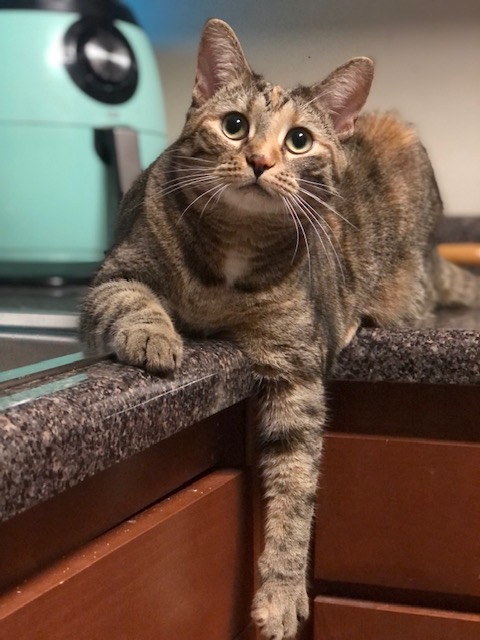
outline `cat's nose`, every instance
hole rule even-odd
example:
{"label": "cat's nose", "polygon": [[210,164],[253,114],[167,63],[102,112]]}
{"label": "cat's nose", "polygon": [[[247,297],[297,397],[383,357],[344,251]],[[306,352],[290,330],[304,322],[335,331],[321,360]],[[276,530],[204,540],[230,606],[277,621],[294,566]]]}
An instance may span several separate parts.
{"label": "cat's nose", "polygon": [[257,179],[268,169],[269,169],[275,165],[271,162],[263,155],[257,154],[253,154],[246,157],[247,164],[253,169],[254,174]]}

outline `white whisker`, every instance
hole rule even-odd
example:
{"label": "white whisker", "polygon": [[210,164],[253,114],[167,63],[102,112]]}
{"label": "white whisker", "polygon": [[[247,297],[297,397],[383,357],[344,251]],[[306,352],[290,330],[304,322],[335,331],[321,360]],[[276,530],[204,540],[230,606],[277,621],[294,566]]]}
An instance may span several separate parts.
{"label": "white whisker", "polygon": [[[297,195],[292,195],[292,198],[305,216],[313,229],[318,239],[329,262],[331,267],[333,267],[332,260],[331,256],[319,232],[319,230],[315,224],[316,219],[308,210],[304,205],[304,203]],[[325,232],[319,224],[319,226],[324,234]]]}
{"label": "white whisker", "polygon": [[215,204],[217,204],[219,199],[220,198],[222,193],[229,185],[228,184],[224,184],[219,186],[217,191],[213,193],[207,201],[202,210],[199,217],[201,218],[212,199],[217,198],[217,200]]}
{"label": "white whisker", "polygon": [[216,197],[216,199],[214,202],[214,206],[216,206],[220,200],[222,194],[227,188],[231,186],[230,184],[225,184],[224,187],[219,193]]}
{"label": "white whisker", "polygon": [[[291,262],[291,264],[293,264],[299,247],[300,237],[298,225],[299,224],[296,219],[296,218],[291,215],[291,213],[290,212],[290,216],[293,221],[295,225],[296,233],[296,244],[295,248]],[[282,195],[281,197],[284,205],[285,211],[287,213],[289,213],[287,206],[286,197]]]}
{"label": "white whisker", "polygon": [[177,222],[177,224],[178,224],[187,211],[201,198],[207,195],[218,188],[219,185],[215,185],[215,186],[210,189],[209,189],[198,196],[191,202],[189,204],[184,210],[180,216]]}
{"label": "white whisker", "polygon": [[174,186],[170,185],[165,188],[160,189],[155,195],[160,196],[165,196],[175,192],[186,187],[194,186],[203,183],[212,181],[220,179],[215,176],[205,176],[203,177],[199,177],[187,179],[183,181],[176,180]]}
{"label": "white whisker", "polygon": [[286,199],[285,202],[289,211],[294,219],[298,222],[298,224],[303,236],[307,253],[309,270],[309,279],[311,282],[311,257],[310,250],[308,242],[308,238],[304,228],[298,216],[298,215],[289,199]]}
{"label": "white whisker", "polygon": [[328,187],[322,183],[304,179],[305,178],[296,178],[297,182],[305,183],[311,185],[319,190],[335,196],[344,201],[344,197],[340,195],[338,191],[332,186]]}
{"label": "white whisker", "polygon": [[321,225],[326,225],[327,228],[331,233],[338,246],[340,246],[340,242],[335,232],[335,231],[329,223],[327,219],[325,218],[301,196],[298,196],[310,209],[314,213],[316,218]]}
{"label": "white whisker", "polygon": [[[344,268],[337,251],[328,231],[325,230],[324,223],[332,234],[338,244],[338,241],[333,230],[328,223],[305,199],[298,195],[294,195],[293,197],[301,207],[302,211],[306,214],[311,223],[314,228],[316,223],[331,247],[337,262],[345,286],[345,277]],[[329,259],[331,266],[333,266],[331,262],[330,255],[327,251],[323,240],[319,237],[321,243],[325,253]]]}
{"label": "white whisker", "polygon": [[211,177],[203,172],[199,174],[181,176],[177,176],[166,181],[161,184],[161,190],[165,190],[174,184],[178,184],[183,183],[191,179],[193,180],[204,177]]}
{"label": "white whisker", "polygon": [[317,196],[310,191],[299,186],[298,189],[303,193],[304,193],[316,201],[321,205],[329,210],[353,228],[358,230],[358,228],[350,221],[341,214],[334,208]]}
{"label": "white whisker", "polygon": [[174,165],[172,162],[172,166],[175,168],[163,170],[164,174],[170,173],[187,172],[191,172],[192,175],[204,172],[212,172],[215,168],[205,167],[186,167],[186,165]]}

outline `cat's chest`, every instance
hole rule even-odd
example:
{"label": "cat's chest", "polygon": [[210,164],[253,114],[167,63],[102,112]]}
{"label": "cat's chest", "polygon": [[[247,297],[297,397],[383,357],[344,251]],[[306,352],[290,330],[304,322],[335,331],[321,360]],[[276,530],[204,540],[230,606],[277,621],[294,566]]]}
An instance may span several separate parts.
{"label": "cat's chest", "polygon": [[251,269],[252,259],[250,254],[233,249],[231,249],[225,253],[225,255],[221,263],[221,271],[225,281],[225,286],[228,288],[232,287],[240,280],[248,275]]}
{"label": "cat's chest", "polygon": [[216,274],[218,281],[214,284],[207,281],[195,274],[184,272],[184,278],[176,290],[180,295],[173,301],[177,313],[185,325],[193,330],[209,333],[231,329],[240,324],[254,322],[259,314],[263,315],[272,304],[271,295],[266,291],[249,290],[249,276],[255,269],[255,262],[247,252],[232,250],[225,253],[219,261]]}
{"label": "cat's chest", "polygon": [[204,286],[196,282],[183,289],[181,299],[176,300],[175,309],[177,314],[186,330],[207,335],[231,329],[238,324],[240,318],[245,318],[246,308],[244,297],[235,292],[234,288],[225,286]]}

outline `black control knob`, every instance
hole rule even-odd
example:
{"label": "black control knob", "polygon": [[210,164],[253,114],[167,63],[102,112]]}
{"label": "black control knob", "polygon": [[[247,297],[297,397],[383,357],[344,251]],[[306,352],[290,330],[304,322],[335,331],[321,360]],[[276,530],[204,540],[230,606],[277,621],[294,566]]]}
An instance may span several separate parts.
{"label": "black control knob", "polygon": [[113,24],[106,22],[100,22],[91,18],[83,18],[71,26],[66,33],[64,38],[65,56],[65,65],[68,72],[75,84],[91,97],[105,103],[117,104],[127,101],[134,93],[138,83],[138,69],[134,53],[127,40],[123,35]]}

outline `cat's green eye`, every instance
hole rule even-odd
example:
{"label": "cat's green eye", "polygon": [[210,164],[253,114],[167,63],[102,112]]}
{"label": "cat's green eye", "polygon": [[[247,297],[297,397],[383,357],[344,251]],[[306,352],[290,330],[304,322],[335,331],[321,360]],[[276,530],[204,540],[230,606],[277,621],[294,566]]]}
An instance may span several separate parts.
{"label": "cat's green eye", "polygon": [[297,127],[291,129],[287,134],[284,143],[289,151],[296,154],[300,154],[308,152],[313,147],[313,140],[312,136],[308,130],[301,127]]}
{"label": "cat's green eye", "polygon": [[249,124],[247,119],[240,112],[233,112],[228,114],[223,118],[222,125],[223,133],[229,138],[233,140],[241,140],[247,137],[249,132]]}

